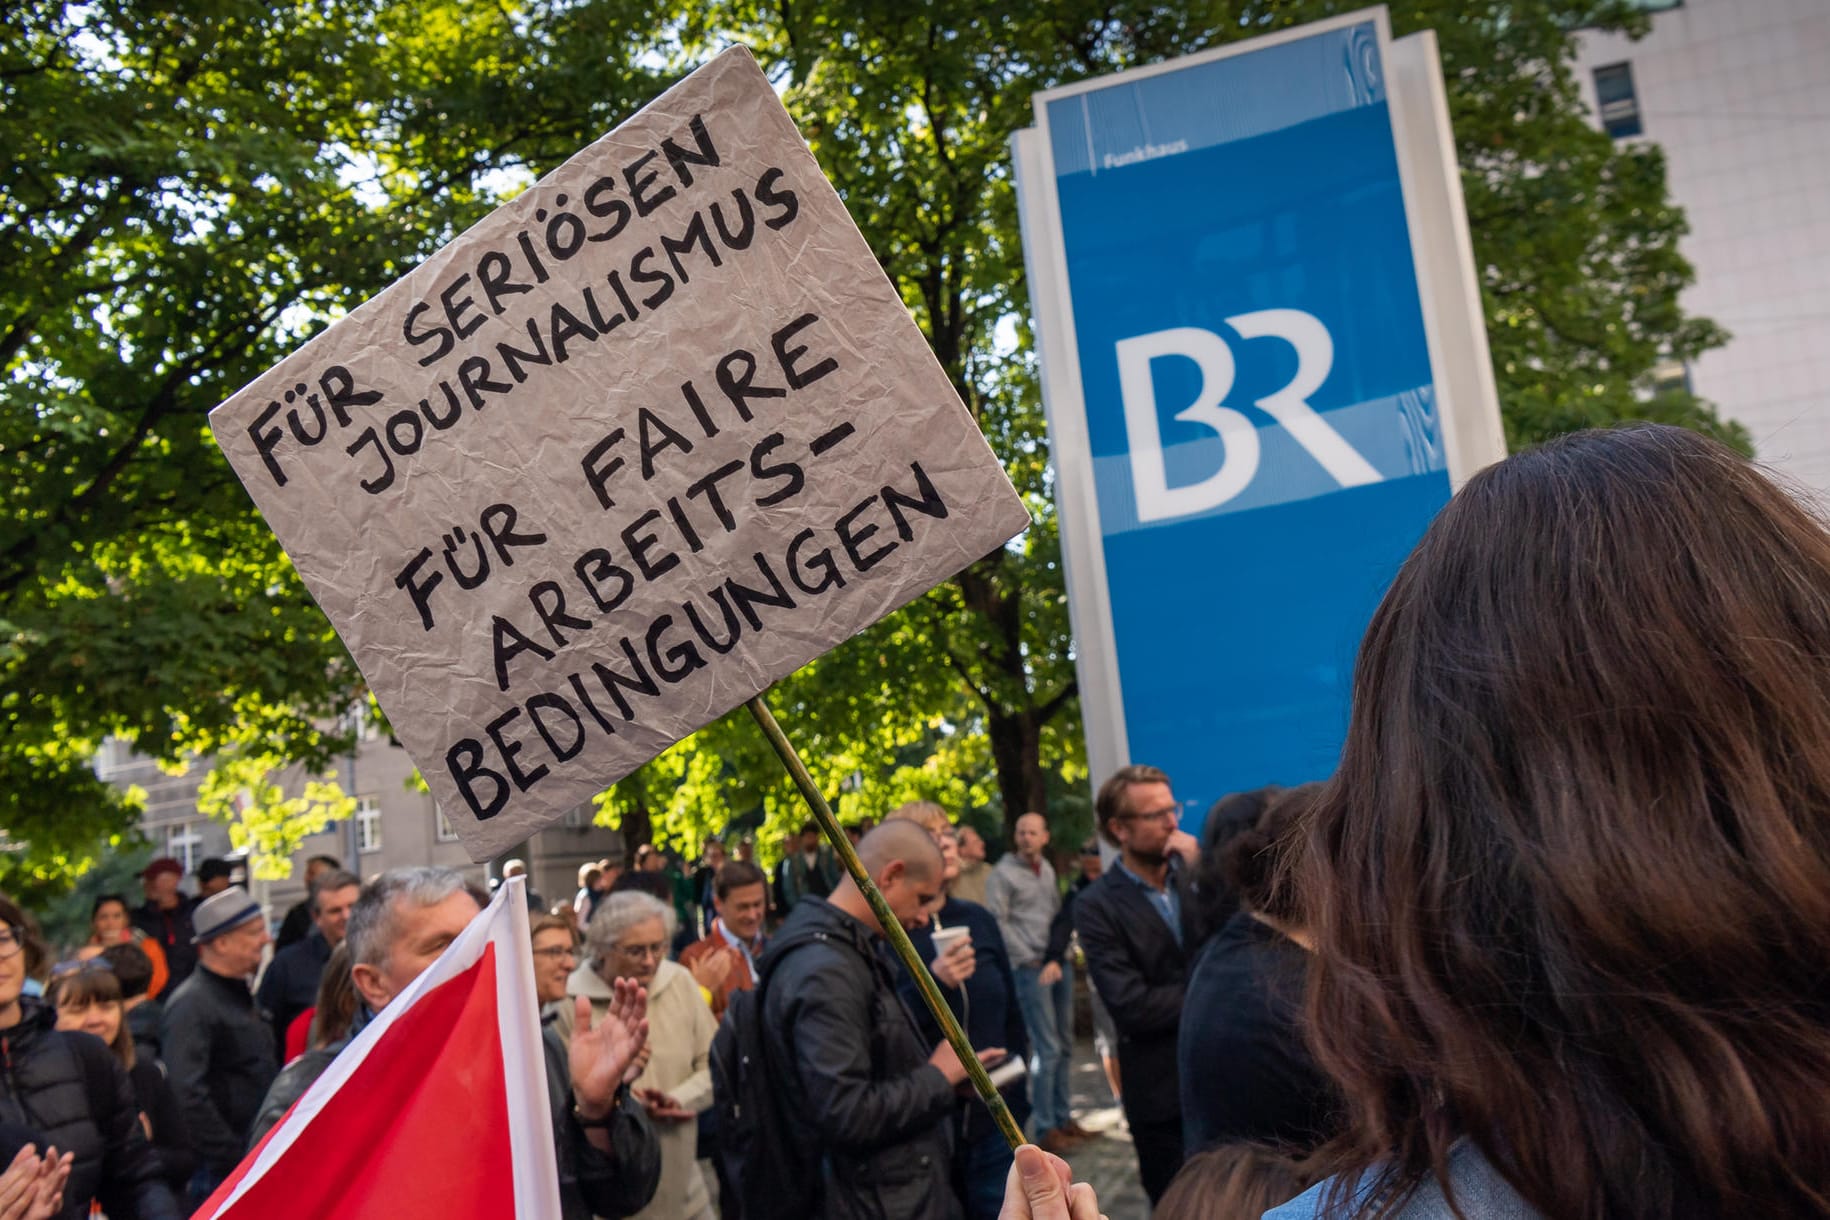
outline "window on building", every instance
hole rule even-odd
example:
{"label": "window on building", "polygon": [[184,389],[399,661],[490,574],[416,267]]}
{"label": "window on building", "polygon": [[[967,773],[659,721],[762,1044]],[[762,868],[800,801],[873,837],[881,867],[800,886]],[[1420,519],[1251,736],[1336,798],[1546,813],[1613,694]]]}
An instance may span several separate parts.
{"label": "window on building", "polygon": [[203,843],[203,837],[198,833],[193,823],[180,823],[167,827],[167,855],[175,859],[182,865],[187,876],[195,872],[199,850]]}
{"label": "window on building", "polygon": [[1643,127],[1630,64],[1623,62],[1596,68],[1594,75],[1599,114],[1603,129],[1615,139],[1642,135]]}
{"label": "window on building", "polygon": [[437,810],[436,815],[436,839],[440,842],[454,842],[458,840],[458,835],[443,810]]}
{"label": "window on building", "polygon": [[381,810],[375,797],[359,797],[355,814],[357,833],[357,846],[360,853],[378,852],[382,844]]}
{"label": "window on building", "polygon": [[117,737],[109,737],[103,742],[94,759],[94,768],[99,778],[106,779],[129,766],[133,758],[133,742]]}

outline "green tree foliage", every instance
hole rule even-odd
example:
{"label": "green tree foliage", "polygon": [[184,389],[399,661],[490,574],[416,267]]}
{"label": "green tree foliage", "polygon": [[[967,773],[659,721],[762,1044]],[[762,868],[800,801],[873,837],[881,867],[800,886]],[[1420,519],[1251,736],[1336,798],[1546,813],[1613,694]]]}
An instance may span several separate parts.
{"label": "green tree foliage", "polygon": [[292,763],[320,777],[350,738],[330,728],[361,693],[361,679],[207,434],[206,412],[353,305],[382,288],[494,205],[501,190],[560,160],[656,91],[656,76],[623,63],[658,19],[639,4],[562,6],[522,17],[496,4],[394,5],[377,0],[209,0],[178,6],[115,0],[79,5],[32,0],[6,7],[0,33],[0,134],[10,155],[0,185],[0,361],[0,673],[0,820],[16,849],[0,858],[0,887],[30,890],[82,869],[136,816],[132,801],[96,779],[89,762],[104,736],[121,735],[172,766],[202,754],[233,763],[241,782],[214,805],[252,796],[257,844],[285,845],[298,819],[322,821],[342,807],[334,784],[315,788],[303,808],[258,777]]}
{"label": "green tree foliage", "polygon": [[[280,789],[270,775],[289,763],[322,778],[348,737],[330,727],[362,692],[358,675],[208,439],[204,414],[223,398],[730,40],[752,45],[1036,517],[1032,531],[787,681],[769,697],[845,817],[920,795],[1009,822],[1026,809],[1083,810],[1081,726],[1007,144],[1037,90],[1333,15],[1324,0],[1216,0],[1186,4],[832,0],[676,4],[655,0],[202,0],[178,10],[131,0],[71,5],[29,0],[6,8],[0,52],[0,131],[10,152],[0,199],[0,250],[11,273],[0,285],[0,672],[0,825],[22,849],[0,859],[0,887],[76,872],[135,812],[88,769],[99,740],[118,733],[172,764],[202,752],[226,764],[205,795],[218,811],[253,801],[242,830],[254,847],[281,853],[299,830],[343,808],[336,786]],[[1647,416],[1723,431],[1707,406],[1683,394],[1644,396],[1655,363],[1693,356],[1724,336],[1678,307],[1689,273],[1656,148],[1617,146],[1583,120],[1569,63],[1572,29],[1643,22],[1622,0],[1404,0],[1393,5],[1394,32],[1438,31],[1509,436],[1518,443],[1587,424]],[[739,713],[670,752],[602,798],[605,819],[684,841],[736,814],[766,817],[770,835],[801,815],[755,731]]]}

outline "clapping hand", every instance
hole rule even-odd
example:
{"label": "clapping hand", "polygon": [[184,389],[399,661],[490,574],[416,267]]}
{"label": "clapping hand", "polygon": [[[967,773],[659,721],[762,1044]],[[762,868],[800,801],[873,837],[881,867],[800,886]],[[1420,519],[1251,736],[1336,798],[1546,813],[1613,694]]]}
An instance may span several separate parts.
{"label": "clapping hand", "polygon": [[727,946],[706,954],[693,963],[690,970],[697,984],[706,990],[716,993],[728,978],[737,961],[738,955],[737,949]]}
{"label": "clapping hand", "polygon": [[589,1119],[601,1118],[609,1112],[627,1072],[647,1042],[646,989],[629,980],[619,979],[614,984],[614,994],[605,1016],[593,1024],[590,1000],[576,997],[575,1024],[570,1044],[570,1064],[573,1092],[579,1113]]}
{"label": "clapping hand", "polygon": [[0,1172],[0,1220],[51,1220],[61,1212],[64,1188],[71,1170],[74,1155],[67,1153],[60,1156],[52,1146],[41,1158],[30,1144],[22,1148],[4,1172]]}

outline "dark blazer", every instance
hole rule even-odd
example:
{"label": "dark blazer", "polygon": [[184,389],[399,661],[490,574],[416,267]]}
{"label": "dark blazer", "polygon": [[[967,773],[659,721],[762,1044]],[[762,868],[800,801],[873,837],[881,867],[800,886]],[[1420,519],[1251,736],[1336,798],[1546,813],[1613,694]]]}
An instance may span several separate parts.
{"label": "dark blazer", "polygon": [[1074,917],[1090,976],[1119,1033],[1118,1051],[1125,1113],[1135,1124],[1180,1120],[1180,1103],[1176,1080],[1178,1034],[1187,983],[1189,957],[1198,946],[1191,919],[1194,913],[1187,892],[1181,892],[1187,870],[1177,867],[1171,880],[1181,894],[1181,923],[1186,951],[1138,884],[1114,865],[1076,898]]}
{"label": "dark blazer", "polygon": [[275,955],[263,975],[255,998],[263,1016],[272,1024],[279,1061],[285,1062],[285,1041],[287,1030],[298,1015],[314,1007],[323,973],[333,951],[324,935],[314,927],[305,938]]}

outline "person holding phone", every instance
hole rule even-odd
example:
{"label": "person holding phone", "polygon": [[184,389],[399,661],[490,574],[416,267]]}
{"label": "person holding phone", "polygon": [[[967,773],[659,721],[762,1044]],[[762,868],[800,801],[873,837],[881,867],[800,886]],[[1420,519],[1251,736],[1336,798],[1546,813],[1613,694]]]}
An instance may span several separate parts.
{"label": "person holding phone", "polygon": [[[1018,999],[1017,984],[1003,937],[991,910],[951,893],[961,867],[955,828],[942,807],[929,802],[912,802],[893,811],[885,821],[909,820],[926,829],[942,856],[942,890],[927,925],[909,931],[916,952],[925,961],[973,1047],[1002,1046],[1009,1055],[996,1061],[1005,1073],[998,1087],[1019,1126],[1028,1121],[1030,1105],[1028,1076],[1014,1066],[1029,1057],[1029,1042]],[[953,1179],[969,1220],[992,1220],[1000,1207],[1013,1153],[984,1105],[974,1096],[955,1105]],[[941,1041],[941,1030],[921,998],[913,980],[902,971],[897,985],[925,1040]]]}

